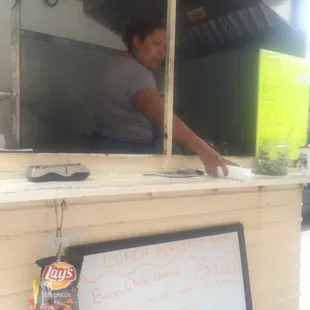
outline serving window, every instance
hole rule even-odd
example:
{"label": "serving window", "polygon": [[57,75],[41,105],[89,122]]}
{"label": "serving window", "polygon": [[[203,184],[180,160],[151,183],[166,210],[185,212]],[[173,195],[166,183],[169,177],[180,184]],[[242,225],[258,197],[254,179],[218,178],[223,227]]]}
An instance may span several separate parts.
{"label": "serving window", "polygon": [[[139,8],[138,1],[131,0],[131,5],[118,1],[93,2],[85,0],[85,12],[107,27],[120,34],[126,21],[140,10],[152,9],[161,19],[167,20],[168,40],[166,64],[154,72],[157,81],[158,89],[165,103],[165,129],[158,134],[160,138],[156,150],[142,152],[134,147],[122,154],[131,154],[194,155],[185,147],[173,142],[173,111],[198,135],[223,155],[242,156],[255,156],[260,139],[267,138],[258,136],[259,106],[266,103],[260,96],[261,88],[272,82],[263,80],[261,74],[267,56],[261,51],[264,49],[287,55],[302,56],[304,47],[304,38],[299,36],[266,5],[259,1],[238,1],[232,5],[229,1],[223,6],[203,0],[193,3],[189,1],[147,1]],[[35,152],[62,153],[119,153],[117,147],[113,150],[113,143],[109,145],[109,150],[105,151],[105,142],[98,142],[94,134],[96,119],[96,104],[100,103],[101,74],[113,56],[121,51],[29,31],[22,29],[20,41],[21,71],[20,132],[20,148],[32,148]],[[278,91],[273,100],[275,105],[284,100]],[[308,71],[300,69],[303,76]],[[301,101],[306,102],[308,97],[304,96]],[[307,126],[301,119],[300,126]],[[294,118],[291,122],[299,123]],[[100,143],[100,148],[93,147]],[[288,60],[284,57],[283,64]]]}
{"label": "serving window", "polygon": [[[77,153],[122,154],[163,154],[165,147],[164,137],[164,130],[156,132],[158,138],[150,148],[146,145],[141,147],[141,143],[130,143],[117,138],[108,139],[101,133],[100,114],[104,113],[105,106],[99,107],[102,102],[103,75],[113,58],[124,51],[59,37],[21,29],[20,44],[21,74],[20,131],[19,148],[24,149],[31,149],[39,153]],[[171,101],[173,92],[169,95],[171,83],[167,87],[169,91],[165,91],[165,66],[154,72],[159,85],[158,89],[163,100],[167,99]],[[168,119],[167,120],[166,131],[171,130]],[[103,36],[108,26],[102,25]],[[107,38],[106,46],[114,45]],[[57,10],[55,10],[55,23],[57,19]],[[173,74],[174,69],[170,70],[169,75]],[[113,126],[118,127],[117,120]],[[20,13],[23,14],[23,6]],[[122,116],[118,120],[122,122]],[[173,82],[173,77],[169,80]],[[174,44],[171,50],[174,50]]]}

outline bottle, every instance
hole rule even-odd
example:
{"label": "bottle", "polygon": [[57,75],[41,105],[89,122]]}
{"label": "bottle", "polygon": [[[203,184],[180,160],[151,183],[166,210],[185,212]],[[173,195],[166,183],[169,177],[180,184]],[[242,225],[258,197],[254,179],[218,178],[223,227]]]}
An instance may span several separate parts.
{"label": "bottle", "polygon": [[287,143],[284,141],[264,141],[261,145],[259,152],[258,165],[259,163],[259,171],[261,174],[275,176],[283,176],[287,175],[288,171],[289,155],[289,149]]}

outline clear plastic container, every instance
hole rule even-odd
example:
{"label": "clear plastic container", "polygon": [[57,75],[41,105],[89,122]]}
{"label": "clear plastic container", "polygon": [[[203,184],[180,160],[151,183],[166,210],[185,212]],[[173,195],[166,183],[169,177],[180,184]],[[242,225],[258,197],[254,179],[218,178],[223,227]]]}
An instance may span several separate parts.
{"label": "clear plastic container", "polygon": [[258,161],[259,167],[259,171],[261,174],[275,176],[283,176],[287,175],[288,171],[289,155],[289,149],[287,143],[283,141],[264,141],[261,145],[259,152]]}
{"label": "clear plastic container", "polygon": [[4,134],[0,134],[0,149],[5,149],[5,147],[6,143]]}

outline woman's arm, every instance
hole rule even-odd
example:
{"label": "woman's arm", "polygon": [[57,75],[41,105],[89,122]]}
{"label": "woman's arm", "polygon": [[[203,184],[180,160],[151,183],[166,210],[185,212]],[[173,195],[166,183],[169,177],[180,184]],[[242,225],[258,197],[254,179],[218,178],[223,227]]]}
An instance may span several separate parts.
{"label": "woman's arm", "polygon": [[[176,140],[187,147],[199,156],[206,169],[207,173],[213,176],[217,176],[217,167],[220,166],[223,170],[224,174],[227,175],[227,168],[224,159],[205,142],[192,131],[176,116],[174,116],[173,123],[173,135]],[[157,90],[152,88],[149,88],[138,91],[133,97],[133,102],[141,114],[154,124],[160,128],[164,128],[164,106]]]}

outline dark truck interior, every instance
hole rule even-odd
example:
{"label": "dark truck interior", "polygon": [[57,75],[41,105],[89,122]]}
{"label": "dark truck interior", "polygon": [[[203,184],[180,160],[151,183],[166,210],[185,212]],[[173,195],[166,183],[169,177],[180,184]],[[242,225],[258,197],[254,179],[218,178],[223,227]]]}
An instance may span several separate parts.
{"label": "dark truck interior", "polygon": [[[258,55],[261,48],[301,57],[305,54],[305,35],[286,22],[273,7],[260,0],[179,0],[177,4],[175,90],[175,111],[187,124],[203,138],[216,144],[220,152],[229,155],[254,156],[255,126],[258,80]],[[111,54],[119,52],[110,49],[53,37],[23,30],[21,46],[22,67],[21,76],[22,83],[21,98],[21,148],[31,148],[39,152],[71,152],[90,153],[89,141],[85,137],[91,130],[93,119],[93,103],[100,100],[97,95],[100,84],[100,75]],[[167,13],[167,0],[84,0],[84,12],[120,36],[127,22],[137,17],[157,17],[165,21]],[[160,90],[163,90],[164,68],[155,72]],[[277,6],[282,0],[270,2]]]}
{"label": "dark truck interior", "polygon": [[[269,0],[267,5],[264,1],[252,0],[216,0],[212,1],[204,0],[179,0],[177,4],[176,63],[175,107],[187,122],[202,135],[207,134],[208,129],[218,135],[224,125],[205,126],[204,123],[212,123],[212,117],[208,119],[209,111],[214,109],[208,103],[210,99],[220,107],[227,109],[227,103],[232,104],[239,110],[237,114],[232,113],[240,116],[240,122],[232,123],[231,119],[224,119],[227,128],[222,139],[230,138],[229,131],[238,128],[240,133],[236,135],[237,142],[243,136],[242,132],[250,132],[240,148],[230,148],[228,152],[239,155],[253,154],[253,145],[251,141],[254,133],[255,114],[249,105],[255,102],[257,79],[257,67],[255,54],[258,48],[264,48],[299,57],[304,57],[306,50],[306,35],[298,31],[290,24],[280,17],[277,11],[282,0]],[[84,0],[85,12],[117,33],[121,34],[124,26],[128,20],[137,16],[146,16],[150,14],[157,14],[160,18],[165,19],[166,13],[166,0]],[[310,218],[310,187],[307,185],[303,197],[303,225],[309,228]],[[192,23],[188,17],[188,12],[202,7],[207,17]],[[192,79],[192,86],[188,86],[188,74]],[[201,65],[205,67],[205,73],[201,73]],[[239,109],[243,102],[243,114]],[[203,120],[198,122],[202,114]],[[207,83],[202,86],[202,80]],[[206,97],[200,94],[206,92]],[[200,86],[204,91],[198,90]],[[220,151],[225,151],[220,146]],[[217,115],[221,114],[218,109]]]}

